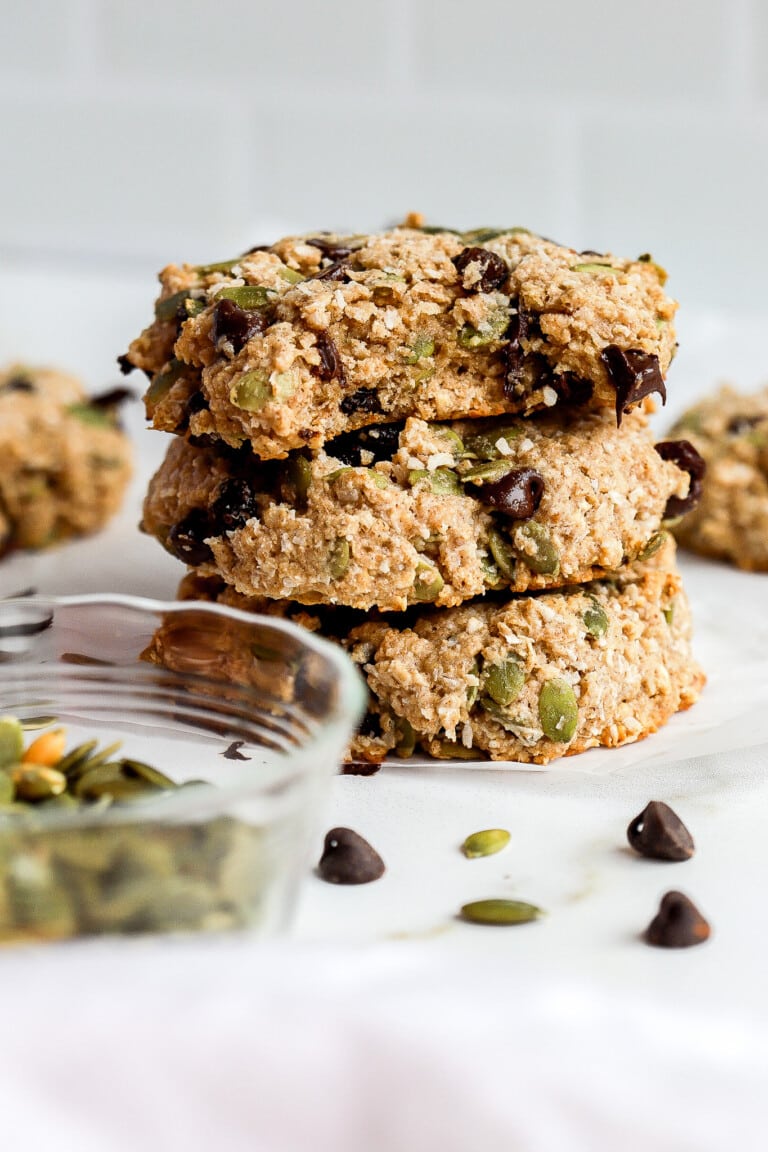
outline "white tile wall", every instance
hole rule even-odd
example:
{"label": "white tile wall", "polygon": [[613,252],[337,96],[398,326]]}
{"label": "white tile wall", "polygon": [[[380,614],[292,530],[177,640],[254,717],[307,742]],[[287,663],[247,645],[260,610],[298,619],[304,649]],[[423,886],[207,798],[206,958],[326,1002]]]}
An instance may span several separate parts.
{"label": "white tile wall", "polygon": [[694,306],[768,307],[766,212],[768,185],[768,0],[0,0],[0,261],[55,255],[151,268],[173,259],[212,259],[291,227],[378,227],[414,207],[447,224],[524,224],[575,245],[633,253],[650,250],[671,269],[671,289]]}

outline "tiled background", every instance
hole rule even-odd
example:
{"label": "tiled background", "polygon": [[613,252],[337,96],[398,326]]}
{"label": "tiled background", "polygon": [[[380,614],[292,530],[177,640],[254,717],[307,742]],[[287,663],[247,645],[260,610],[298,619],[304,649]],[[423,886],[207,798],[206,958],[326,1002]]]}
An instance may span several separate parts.
{"label": "tiled background", "polygon": [[761,310],[768,301],[768,2],[762,0],[258,0],[0,0],[0,259],[6,266],[73,259],[142,272],[174,259],[219,259],[288,228],[376,228],[418,207],[435,223],[525,225],[580,247],[634,254],[649,250],[672,271],[671,289],[693,307]]}

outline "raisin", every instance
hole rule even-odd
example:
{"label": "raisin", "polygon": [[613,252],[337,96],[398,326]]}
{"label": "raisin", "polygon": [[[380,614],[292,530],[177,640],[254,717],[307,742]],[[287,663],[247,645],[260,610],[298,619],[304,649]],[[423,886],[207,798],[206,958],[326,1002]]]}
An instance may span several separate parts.
{"label": "raisin", "polygon": [[339,379],[343,384],[345,377],[343,365],[336,344],[327,332],[320,332],[316,338],[316,346],[321,362],[317,370],[321,379],[326,380]]}
{"label": "raisin", "polygon": [[381,761],[368,761],[352,760],[343,762],[340,769],[341,774],[348,775],[366,776],[371,776],[377,773],[381,770],[382,765]]}
{"label": "raisin", "polygon": [[539,472],[529,467],[511,470],[498,481],[483,484],[479,490],[480,499],[500,511],[508,517],[517,520],[527,519],[534,515],[539,506],[545,490],[545,481]]}
{"label": "raisin", "polygon": [[525,353],[520,342],[531,334],[533,316],[518,305],[518,310],[511,318],[507,333],[508,342],[503,350],[505,368],[504,387],[505,396],[509,399],[515,398],[517,386],[522,382],[525,359]]}
{"label": "raisin", "polygon": [[334,262],[315,274],[314,278],[321,280],[328,280],[340,282],[347,282],[351,279],[348,274],[348,266],[346,258]]}
{"label": "raisin", "polygon": [[664,519],[676,518],[694,509],[700,501],[703,488],[703,479],[707,464],[692,444],[688,440],[658,442],[654,448],[662,459],[673,462],[677,467],[689,473],[690,483],[688,495],[684,498],[670,496],[664,512]]}
{"label": "raisin", "polygon": [[[467,291],[477,291],[487,293],[499,288],[506,279],[509,270],[504,260],[497,254],[485,248],[479,247],[464,248],[452,261],[458,272],[464,287]],[[469,284],[464,283],[464,272],[471,263],[478,266],[480,273],[480,278]]]}
{"label": "raisin", "polygon": [[241,527],[250,519],[258,515],[258,509],[254,494],[248,481],[244,479],[228,479],[221,487],[210,513],[213,529],[208,535],[218,535]]}
{"label": "raisin", "polygon": [[334,262],[337,262],[349,257],[354,249],[348,245],[328,240],[322,237],[313,237],[305,242],[319,249],[322,253],[324,257]]}
{"label": "raisin", "polygon": [[254,336],[263,332],[268,325],[269,319],[263,309],[245,310],[232,300],[226,298],[218,301],[213,311],[211,335],[214,345],[218,346],[221,341],[228,341],[232,346],[235,354],[239,353],[244,345]]}
{"label": "raisin", "polygon": [[344,397],[341,402],[340,409],[344,414],[349,415],[359,412],[364,412],[372,414],[383,412],[377,390],[362,388]]}
{"label": "raisin", "polygon": [[195,566],[209,562],[212,558],[211,548],[206,542],[207,538],[216,534],[210,518],[204,510],[198,508],[191,511],[183,520],[172,526],[168,534],[167,541],[169,548],[177,558],[189,565]]}
{"label": "raisin", "polygon": [[123,375],[128,375],[133,371],[135,367],[129,359],[127,354],[122,354],[117,357],[117,361],[120,371]]}
{"label": "raisin", "polygon": [[617,426],[620,426],[623,414],[628,412],[632,406],[649,394],[656,392],[662,397],[662,403],[666,404],[666,389],[657,355],[637,349],[624,350],[614,344],[604,348],[600,354],[610,382],[616,390],[616,410]]}

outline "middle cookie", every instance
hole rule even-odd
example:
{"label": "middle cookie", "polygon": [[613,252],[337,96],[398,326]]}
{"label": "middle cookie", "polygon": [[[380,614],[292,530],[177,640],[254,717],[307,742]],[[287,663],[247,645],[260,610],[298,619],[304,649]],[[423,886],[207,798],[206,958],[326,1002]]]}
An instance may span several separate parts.
{"label": "middle cookie", "polygon": [[451,607],[491,589],[508,587],[514,592],[583,583],[650,554],[663,542],[662,523],[689,502],[690,476],[680,465],[658,453],[645,417],[636,412],[618,430],[612,413],[596,411],[574,420],[555,414],[514,421],[509,418],[436,424],[417,419],[345,433],[314,454],[298,452],[281,461],[259,461],[251,452],[175,439],[152,482],[144,507],[143,528],[202,575],[218,575],[243,595],[398,611],[418,602]]}

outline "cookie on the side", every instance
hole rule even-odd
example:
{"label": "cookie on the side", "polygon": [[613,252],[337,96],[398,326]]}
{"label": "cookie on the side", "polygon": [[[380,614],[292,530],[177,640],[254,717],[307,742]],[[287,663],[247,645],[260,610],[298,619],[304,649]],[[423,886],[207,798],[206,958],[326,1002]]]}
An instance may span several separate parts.
{"label": "cookie on the side", "polygon": [[0,550],[6,552],[14,548],[42,548],[75,536],[92,533],[103,527],[120,506],[132,472],[132,448],[127,436],[119,429],[118,408],[127,390],[118,389],[89,398],[78,379],[51,369],[16,366],[0,371]]}
{"label": "cookie on the side", "polygon": [[686,515],[673,530],[682,545],[701,554],[725,560],[745,570],[768,572],[768,387],[754,394],[742,394],[730,387],[724,387],[687,411],[672,428],[670,437],[686,437],[706,462],[706,473],[701,484],[702,492],[698,507]]}
{"label": "cookie on the side", "polygon": [[664,378],[675,349],[675,302],[664,292],[665,272],[646,255],[632,261],[565,247],[520,229],[481,229],[471,233],[406,226],[379,234],[354,236],[318,234],[287,238],[220,264],[170,266],[163,270],[155,320],[121,358],[122,369],[141,368],[152,379],[144,401],[154,428],[211,435],[235,447],[247,442],[261,458],[281,458],[292,449],[318,446],[345,431],[413,416],[431,421],[530,412],[563,404],[613,408],[618,419],[651,392],[665,396]]}

